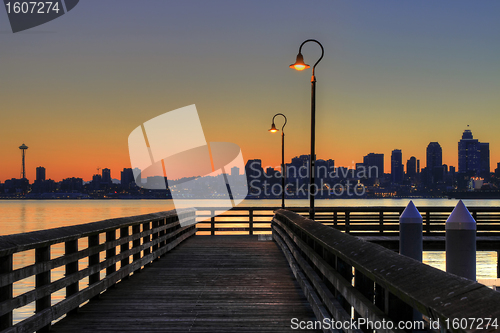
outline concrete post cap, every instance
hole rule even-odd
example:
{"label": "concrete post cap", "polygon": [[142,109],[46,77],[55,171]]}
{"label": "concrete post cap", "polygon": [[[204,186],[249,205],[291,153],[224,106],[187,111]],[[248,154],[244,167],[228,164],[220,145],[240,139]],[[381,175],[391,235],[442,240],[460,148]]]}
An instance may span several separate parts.
{"label": "concrete post cap", "polygon": [[477,228],[476,222],[462,201],[461,199],[453,210],[446,222],[445,229],[448,230],[476,230]]}
{"label": "concrete post cap", "polygon": [[421,215],[417,209],[412,201],[410,201],[405,209],[401,215],[399,220],[400,224],[403,223],[418,223],[422,224],[423,220]]}

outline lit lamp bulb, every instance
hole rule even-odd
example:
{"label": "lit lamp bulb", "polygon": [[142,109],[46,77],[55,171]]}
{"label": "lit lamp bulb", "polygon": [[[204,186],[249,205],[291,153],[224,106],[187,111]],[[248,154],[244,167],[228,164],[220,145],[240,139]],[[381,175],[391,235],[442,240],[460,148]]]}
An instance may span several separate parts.
{"label": "lit lamp bulb", "polygon": [[289,66],[291,68],[301,71],[307,68],[310,68],[310,66],[304,63],[304,61],[303,57],[301,53],[298,53],[295,63]]}
{"label": "lit lamp bulb", "polygon": [[270,132],[275,133],[279,131],[276,127],[274,123],[273,122],[271,129],[269,129]]}

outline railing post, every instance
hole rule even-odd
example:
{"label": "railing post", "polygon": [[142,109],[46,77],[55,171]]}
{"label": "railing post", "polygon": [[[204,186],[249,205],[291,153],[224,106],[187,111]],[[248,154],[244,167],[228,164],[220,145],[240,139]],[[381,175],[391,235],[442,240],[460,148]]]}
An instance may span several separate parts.
{"label": "railing post", "polygon": [[497,251],[497,278],[500,278],[500,251]]}
{"label": "railing post", "polygon": [[376,306],[383,311],[385,311],[386,310],[385,297],[386,296],[385,289],[380,285],[376,283],[375,284],[375,297],[374,302],[375,306]]}
{"label": "railing post", "polygon": [[[143,225],[143,232],[146,232],[150,230],[150,228],[151,222],[144,222]],[[150,243],[151,237],[151,235],[147,235],[143,237],[143,245],[146,244]],[[143,250],[143,258],[151,253],[151,247],[149,246]],[[149,264],[145,264],[146,267]]]}
{"label": "railing post", "polygon": [[[115,240],[116,240],[116,228],[115,230],[109,231],[106,232],[106,244]],[[116,247],[112,247],[112,248],[106,250],[106,260],[111,259],[115,256],[116,256]],[[116,263],[114,263],[106,267],[106,277],[115,272],[116,272]]]}
{"label": "railing post", "polygon": [[426,219],[426,233],[429,234],[431,233],[430,220],[431,222],[430,215],[430,211],[426,211],[426,215],[425,213]]}
{"label": "railing post", "polygon": [[211,214],[211,235],[215,235],[215,210],[210,210]]}
{"label": "railing post", "polygon": [[[11,273],[13,269],[13,255],[8,255],[0,257],[0,273],[2,275]],[[13,295],[13,284],[7,284],[6,286],[0,287],[0,302],[6,301],[12,299]],[[11,327],[13,323],[13,312],[11,311],[1,316],[0,317],[0,330],[2,330]]]}
{"label": "railing post", "polygon": [[[65,255],[69,255],[78,252],[78,240],[73,240],[65,242]],[[78,260],[67,263],[65,266],[65,275],[66,277],[78,272]],[[66,287],[66,299],[75,294],[79,292],[79,282],[74,282],[76,283],[71,284]],[[77,306],[76,308],[68,312],[68,314],[76,314],[78,310]]]}
{"label": "railing post", "polygon": [[333,224],[336,228],[337,227],[338,219],[338,213],[339,212],[335,211],[333,213]]}
{"label": "railing post", "polygon": [[379,213],[379,232],[382,233],[384,232],[384,213],[382,209]]}
{"label": "railing post", "polygon": [[[348,281],[351,286],[352,283],[352,266],[343,261],[342,259],[337,256],[336,257],[336,262],[335,267],[338,273]],[[351,306],[345,298],[339,293],[337,297],[341,305],[347,313],[351,314]]]}
{"label": "railing post", "polygon": [[[50,246],[44,246],[46,247],[35,248],[35,263],[37,264],[45,262],[50,261]],[[35,279],[35,288],[39,288],[51,283],[51,274],[50,270],[36,274]],[[51,307],[51,295],[47,295],[36,300],[36,308],[35,312],[37,313],[41,312],[46,309]],[[41,328],[36,332],[48,332],[50,329],[50,324]]]}
{"label": "railing post", "polygon": [[413,320],[413,308],[401,300],[390,292],[386,290],[385,291],[386,314],[395,322],[409,321]]}
{"label": "railing post", "polygon": [[[88,238],[88,248],[90,249],[93,247],[99,246],[99,234],[94,234],[96,235],[90,235]],[[88,264],[90,269],[93,266],[98,265],[100,261],[100,257],[99,252],[95,254],[89,255],[89,260]],[[100,272],[96,272],[96,273],[89,275],[89,286],[100,281]],[[95,300],[99,298],[99,295],[97,295],[92,298],[92,300]]]}
{"label": "railing post", "polygon": [[[160,232],[156,231],[152,234],[152,240],[154,241],[158,239],[159,237],[159,233]],[[159,227],[159,221],[155,220],[156,221],[152,221],[152,228],[154,231],[154,229]],[[159,249],[159,244],[157,244],[152,246],[152,252],[154,252]],[[156,257],[152,260],[155,261],[156,261],[160,258],[155,256]]]}
{"label": "railing post", "polygon": [[250,207],[249,210],[249,235],[253,235],[254,231],[254,214],[253,216],[254,211],[252,207]]}
{"label": "railing post", "polygon": [[[140,224],[137,224],[132,226],[132,233],[135,237],[136,236],[139,234],[140,234]],[[140,243],[141,241],[140,237],[137,237],[137,239],[134,239],[132,243],[132,248],[134,249],[140,247]],[[141,256],[140,250],[139,252],[133,254],[133,262],[140,260]],[[133,274],[138,273],[141,271],[141,268],[139,268],[133,272],[135,273]]]}
{"label": "railing post", "polygon": [[[129,236],[129,226],[120,228],[120,238],[125,238]],[[120,245],[120,253],[123,253],[129,250],[130,246],[128,241],[125,243]],[[122,269],[130,263],[130,258],[131,257],[127,256],[121,260],[121,268],[119,269]],[[122,279],[128,279],[129,275],[128,274]]]}
{"label": "railing post", "polygon": [[[166,226],[167,224],[167,219],[165,216],[160,222],[160,226]],[[166,229],[164,229],[159,233],[160,237],[165,236],[167,232]],[[166,239],[161,242],[160,243],[160,248],[166,246]],[[167,253],[163,254],[166,255],[166,254]]]}
{"label": "railing post", "polygon": [[346,233],[350,233],[350,213],[351,212],[347,211],[345,213],[345,231]]}
{"label": "railing post", "polygon": [[[354,282],[354,287],[364,296],[369,300],[373,300],[374,292],[374,282],[367,277],[359,271],[360,270],[355,269]],[[360,317],[362,317],[359,313],[355,312],[355,317],[356,319]]]}

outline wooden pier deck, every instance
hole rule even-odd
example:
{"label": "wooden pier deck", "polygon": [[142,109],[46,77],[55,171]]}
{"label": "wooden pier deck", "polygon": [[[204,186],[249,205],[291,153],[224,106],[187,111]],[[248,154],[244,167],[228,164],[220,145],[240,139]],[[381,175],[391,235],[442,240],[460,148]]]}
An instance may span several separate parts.
{"label": "wooden pier deck", "polygon": [[257,236],[198,236],[190,238],[142,271],[121,282],[101,295],[100,299],[91,301],[79,309],[78,313],[69,315],[51,327],[51,332],[238,332],[289,332],[292,317],[302,320],[316,320],[314,313],[295,278],[280,248],[273,241],[258,241]]}

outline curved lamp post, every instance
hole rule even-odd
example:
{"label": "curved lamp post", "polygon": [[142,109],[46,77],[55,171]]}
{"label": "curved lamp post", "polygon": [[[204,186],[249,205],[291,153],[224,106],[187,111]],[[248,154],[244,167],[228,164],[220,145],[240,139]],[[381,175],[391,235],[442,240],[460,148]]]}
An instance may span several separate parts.
{"label": "curved lamp post", "polygon": [[321,56],[314,65],[312,70],[311,85],[311,143],[310,166],[309,165],[310,177],[309,191],[310,205],[309,218],[313,220],[315,216],[314,199],[315,190],[314,189],[315,182],[314,171],[316,158],[315,157],[315,95],[316,85],[315,68],[318,63],[322,60],[324,54],[324,50],[322,44],[318,41],[314,39],[308,39],[301,44],[299,48],[299,52],[296,59],[295,63],[288,67],[301,71],[307,68],[311,67],[305,63],[301,52],[303,45],[309,42],[315,42],[320,46],[322,51]]}
{"label": "curved lamp post", "polygon": [[275,121],[274,121],[276,116],[280,115],[284,117],[284,123],[282,127],[281,133],[282,139],[282,162],[281,167],[282,189],[282,203],[281,207],[285,209],[285,176],[286,170],[285,172],[284,151],[284,128],[287,122],[287,117],[283,114],[279,113],[273,116],[272,123],[271,129],[269,129],[270,132],[275,133],[279,131],[276,127],[275,125]]}

